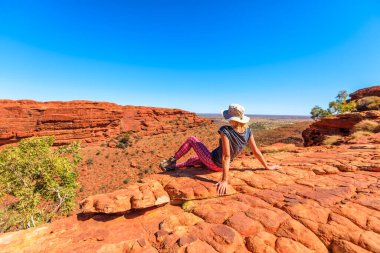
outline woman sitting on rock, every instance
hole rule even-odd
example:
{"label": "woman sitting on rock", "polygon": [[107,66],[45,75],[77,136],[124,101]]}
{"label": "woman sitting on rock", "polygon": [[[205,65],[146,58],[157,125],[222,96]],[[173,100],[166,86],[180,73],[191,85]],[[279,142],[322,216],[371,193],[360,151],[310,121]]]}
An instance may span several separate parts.
{"label": "woman sitting on rock", "polygon": [[[234,158],[240,154],[244,147],[248,144],[253,152],[254,156],[261,162],[265,169],[272,170],[278,169],[280,166],[268,166],[263,156],[258,148],[252,135],[251,130],[247,125],[250,119],[244,115],[245,108],[238,104],[231,104],[228,109],[222,112],[225,119],[229,121],[230,125],[223,126],[217,131],[220,135],[219,146],[210,152],[204,144],[200,140],[193,136],[189,137],[172,157],[160,163],[160,167],[164,170],[169,171],[173,170],[177,168],[197,166],[198,165],[205,166],[210,169],[216,171],[223,171],[223,176],[221,181],[217,183],[217,190],[219,195],[225,195],[228,183],[228,173],[230,165]],[[186,161],[178,164],[175,163],[192,148],[198,156],[192,157]]]}

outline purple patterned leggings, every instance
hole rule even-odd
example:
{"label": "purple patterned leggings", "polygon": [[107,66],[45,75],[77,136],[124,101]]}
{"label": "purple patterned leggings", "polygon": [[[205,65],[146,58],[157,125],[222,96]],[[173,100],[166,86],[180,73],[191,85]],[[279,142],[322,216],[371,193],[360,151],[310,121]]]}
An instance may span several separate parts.
{"label": "purple patterned leggings", "polygon": [[177,160],[187,153],[192,147],[193,149],[197,155],[197,156],[189,158],[187,161],[177,164],[176,167],[179,168],[194,166],[198,165],[202,166],[203,165],[212,170],[217,171],[223,171],[223,169],[217,166],[213,161],[211,155],[211,153],[207,148],[199,139],[194,136],[191,136],[186,140],[175,154],[174,156]]}

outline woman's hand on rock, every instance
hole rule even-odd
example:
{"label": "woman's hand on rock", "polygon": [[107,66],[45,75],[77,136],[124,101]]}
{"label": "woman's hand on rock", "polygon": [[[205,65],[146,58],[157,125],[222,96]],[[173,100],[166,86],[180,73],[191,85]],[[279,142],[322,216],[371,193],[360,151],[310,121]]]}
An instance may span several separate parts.
{"label": "woman's hand on rock", "polygon": [[281,169],[281,167],[277,165],[271,165],[273,166],[268,166],[264,169],[271,170],[276,170]]}
{"label": "woman's hand on rock", "polygon": [[218,195],[222,196],[222,195],[226,194],[228,183],[227,181],[223,181],[219,182],[216,184],[217,188]]}

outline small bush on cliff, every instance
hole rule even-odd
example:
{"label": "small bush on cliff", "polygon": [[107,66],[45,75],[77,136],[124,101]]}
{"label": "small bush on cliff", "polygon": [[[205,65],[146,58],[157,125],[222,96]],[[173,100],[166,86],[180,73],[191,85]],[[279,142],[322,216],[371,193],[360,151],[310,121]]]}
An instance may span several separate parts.
{"label": "small bush on cliff", "polygon": [[376,96],[368,96],[370,97],[365,97],[360,99],[356,101],[357,105],[357,109],[360,111],[373,110],[380,110],[380,97]]}
{"label": "small bush on cliff", "polygon": [[356,110],[356,103],[353,101],[348,102],[347,99],[348,95],[347,91],[342,90],[344,91],[340,91],[336,97],[336,100],[329,103],[329,108],[325,110],[319,106],[314,106],[311,111],[310,114],[311,114],[311,118],[315,120],[329,116],[329,115],[338,114],[349,112]]}
{"label": "small bush on cliff", "polygon": [[353,101],[341,103],[336,101],[333,101],[329,103],[329,108],[333,115],[334,114],[339,114],[347,112],[351,112],[355,110],[356,108],[356,103]]}
{"label": "small bush on cliff", "polygon": [[130,130],[126,133],[122,134],[117,137],[117,142],[116,147],[123,149],[128,148],[126,147],[130,146],[131,142],[130,138],[132,136],[130,135],[134,133],[135,132]]}
{"label": "small bush on cliff", "polygon": [[20,141],[17,146],[8,147],[0,151],[0,197],[6,195],[14,197],[15,201],[11,204],[5,207],[5,214],[0,217],[0,231],[7,231],[12,229],[32,227],[44,222],[50,221],[53,216],[57,214],[63,215],[69,213],[73,208],[75,204],[75,194],[78,184],[76,181],[78,175],[74,171],[75,166],[78,165],[81,159],[78,154],[80,146],[79,143],[75,143],[55,149],[51,148],[54,142],[54,137],[37,137]]}
{"label": "small bush on cliff", "polygon": [[356,132],[360,131],[375,132],[379,131],[380,125],[378,122],[370,120],[362,120],[353,127],[353,131]]}
{"label": "small bush on cliff", "polygon": [[314,106],[311,111],[310,114],[311,114],[311,118],[315,120],[322,118],[323,118],[332,114],[332,113],[329,109],[325,110],[319,106]]}

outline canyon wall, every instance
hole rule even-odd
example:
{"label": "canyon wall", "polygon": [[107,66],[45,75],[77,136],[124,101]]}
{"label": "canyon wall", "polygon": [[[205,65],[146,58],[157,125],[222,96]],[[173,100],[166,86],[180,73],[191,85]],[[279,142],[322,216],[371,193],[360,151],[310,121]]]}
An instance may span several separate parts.
{"label": "canyon wall", "polygon": [[88,143],[107,140],[125,132],[132,131],[137,132],[141,135],[154,135],[163,133],[183,131],[188,128],[198,127],[196,126],[211,124],[211,121],[198,116],[194,113],[178,109],[171,109],[150,107],[134,106],[123,106],[112,103],[104,102],[82,101],[58,102],[40,102],[29,100],[0,100],[0,145],[16,142],[21,139],[36,136],[42,136],[53,135],[56,139],[55,145],[66,144],[77,140]]}

